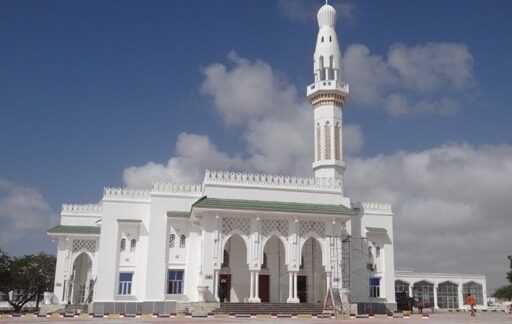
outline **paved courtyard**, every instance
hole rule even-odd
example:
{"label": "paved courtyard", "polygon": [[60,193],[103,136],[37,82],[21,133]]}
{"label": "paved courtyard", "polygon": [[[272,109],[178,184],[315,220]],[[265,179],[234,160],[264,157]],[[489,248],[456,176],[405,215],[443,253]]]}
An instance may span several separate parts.
{"label": "paved courtyard", "polygon": [[249,319],[209,318],[191,318],[187,319],[183,318],[143,318],[121,319],[102,319],[92,318],[88,319],[72,318],[33,318],[29,317],[19,318],[12,318],[4,317],[0,318],[0,323],[61,323],[65,322],[78,323],[112,324],[121,323],[173,323],[202,324],[211,322],[220,323],[231,323],[235,324],[242,323],[322,323],[357,323],[361,324],[374,323],[422,323],[443,324],[492,323],[512,323],[512,315],[501,313],[495,313],[479,314],[475,317],[471,317],[467,314],[462,313],[436,313],[430,315],[430,318],[424,319],[418,316],[414,316],[408,319],[398,318],[390,319],[383,317],[378,317],[371,319],[352,319],[346,320],[322,319],[289,319],[285,318],[279,319],[263,319],[265,318]]}

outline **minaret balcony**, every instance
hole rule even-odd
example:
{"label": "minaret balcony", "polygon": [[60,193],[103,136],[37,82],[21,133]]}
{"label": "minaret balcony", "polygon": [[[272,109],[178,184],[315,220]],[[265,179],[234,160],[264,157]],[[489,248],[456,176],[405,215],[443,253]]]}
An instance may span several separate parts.
{"label": "minaret balcony", "polygon": [[307,86],[307,95],[308,97],[313,94],[317,94],[319,92],[333,92],[331,91],[341,92],[346,96],[349,92],[349,87],[348,83],[341,82],[334,80],[321,80]]}

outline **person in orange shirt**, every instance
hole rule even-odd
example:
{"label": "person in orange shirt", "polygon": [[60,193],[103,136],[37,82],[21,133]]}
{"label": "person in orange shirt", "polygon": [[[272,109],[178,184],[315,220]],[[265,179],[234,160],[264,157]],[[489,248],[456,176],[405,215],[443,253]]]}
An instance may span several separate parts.
{"label": "person in orange shirt", "polygon": [[475,310],[476,300],[475,296],[474,296],[470,293],[468,293],[466,300],[466,305],[467,303],[470,307],[470,310],[471,316],[475,316]]}

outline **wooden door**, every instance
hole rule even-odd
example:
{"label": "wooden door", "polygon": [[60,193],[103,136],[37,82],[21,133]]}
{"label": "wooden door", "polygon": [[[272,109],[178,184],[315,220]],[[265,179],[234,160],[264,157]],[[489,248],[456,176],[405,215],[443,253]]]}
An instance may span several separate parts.
{"label": "wooden door", "polygon": [[266,303],[270,302],[270,275],[261,275],[260,273],[259,278],[259,291],[258,291],[261,302],[265,302]]}
{"label": "wooden door", "polygon": [[220,274],[219,276],[218,295],[220,302],[229,302],[230,300],[231,280],[231,275],[229,274]]}
{"label": "wooden door", "polygon": [[297,277],[297,296],[301,304],[302,303],[306,303],[307,301],[307,277],[304,275],[300,275],[298,276]]}

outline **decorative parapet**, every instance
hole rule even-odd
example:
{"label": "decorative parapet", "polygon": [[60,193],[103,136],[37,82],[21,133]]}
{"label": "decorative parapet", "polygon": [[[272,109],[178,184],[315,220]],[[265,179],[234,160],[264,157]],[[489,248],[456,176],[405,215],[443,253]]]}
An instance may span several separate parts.
{"label": "decorative parapet", "polygon": [[384,203],[366,202],[361,202],[361,206],[364,210],[365,212],[369,212],[385,214],[392,214],[392,209],[391,204]]}
{"label": "decorative parapet", "polygon": [[118,188],[104,187],[103,199],[112,200],[121,200],[144,201],[149,201],[150,197],[150,191],[148,190],[133,189],[123,188]]}
{"label": "decorative parapet", "polygon": [[342,191],[341,181],[333,178],[326,179],[326,178],[299,177],[291,176],[269,175],[265,174],[232,172],[222,171],[214,171],[206,170],[204,181],[204,184],[227,184],[262,187],[273,188],[288,188],[306,190],[337,191]]}
{"label": "decorative parapet", "polygon": [[164,194],[171,194],[191,196],[200,196],[202,193],[202,186],[199,184],[182,184],[166,183],[158,182],[153,184],[151,193]]}
{"label": "decorative parapet", "polygon": [[102,214],[102,205],[100,204],[62,204],[61,214],[72,215],[86,215],[101,216]]}

